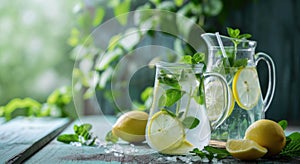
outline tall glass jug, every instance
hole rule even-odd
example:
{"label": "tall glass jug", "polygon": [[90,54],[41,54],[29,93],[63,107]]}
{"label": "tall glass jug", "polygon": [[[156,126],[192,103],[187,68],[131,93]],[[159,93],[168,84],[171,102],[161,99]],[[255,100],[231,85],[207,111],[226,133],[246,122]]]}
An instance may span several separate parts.
{"label": "tall glass jug", "polygon": [[[202,35],[208,47],[207,72],[216,72],[222,74],[226,79],[231,89],[231,97],[235,100],[231,102],[231,108],[224,123],[216,129],[212,135],[212,139],[222,140],[233,139],[242,139],[248,126],[257,120],[264,118],[267,110],[272,100],[275,89],[275,67],[273,61],[267,54],[260,52],[255,54],[256,42],[244,39],[236,39],[220,35],[218,34],[206,33]],[[256,67],[259,61],[261,60],[266,62],[268,69],[268,87],[266,95],[263,98],[261,91],[259,80]],[[210,113],[218,112],[215,108],[210,108]]]}
{"label": "tall glass jug", "polygon": [[[212,129],[214,129],[224,121],[228,112],[230,99],[228,86],[225,79],[220,75],[216,73],[203,73],[203,64],[192,65],[186,64],[169,63],[163,62],[158,62],[156,65],[156,74],[154,88],[154,94],[153,103],[150,112],[146,130],[146,140],[150,147],[164,154],[186,154],[194,148],[202,148],[209,144]],[[204,78],[210,78],[225,93],[221,100],[224,107],[217,120],[209,121],[206,111],[204,87]]]}

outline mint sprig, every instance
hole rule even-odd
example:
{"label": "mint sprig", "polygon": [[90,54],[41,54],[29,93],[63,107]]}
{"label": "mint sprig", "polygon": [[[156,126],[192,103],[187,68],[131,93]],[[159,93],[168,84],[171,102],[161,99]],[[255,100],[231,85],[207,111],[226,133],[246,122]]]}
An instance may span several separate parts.
{"label": "mint sprig", "polygon": [[227,58],[224,58],[224,61],[229,61],[229,65],[227,64],[228,62],[223,62],[223,64],[225,68],[225,72],[226,74],[233,73],[230,71],[234,71],[232,69],[228,69],[228,67],[242,68],[246,66],[247,66],[247,58],[237,59],[236,58],[237,48],[240,43],[241,38],[242,39],[246,39],[251,38],[251,34],[240,34],[240,30],[239,29],[235,29],[228,27],[227,26],[227,30],[228,36],[232,38],[232,42],[234,43],[234,50],[225,50],[227,55]]}
{"label": "mint sprig", "polygon": [[90,131],[92,129],[92,125],[90,124],[84,124],[80,125],[74,125],[73,130],[74,130],[74,134],[63,134],[57,137],[57,141],[62,142],[68,144],[69,144],[72,142],[77,142],[82,144],[83,145],[91,146],[94,145],[97,138],[97,137],[93,135]]}

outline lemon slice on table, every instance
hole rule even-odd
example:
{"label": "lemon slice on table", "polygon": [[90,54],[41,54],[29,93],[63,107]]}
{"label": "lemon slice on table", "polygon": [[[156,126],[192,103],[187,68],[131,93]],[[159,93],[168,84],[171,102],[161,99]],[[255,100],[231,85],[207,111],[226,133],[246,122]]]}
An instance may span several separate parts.
{"label": "lemon slice on table", "polygon": [[[223,89],[222,83],[218,80],[214,80],[209,82],[208,82],[205,87],[205,97],[207,113],[208,117],[210,121],[214,121],[218,119],[223,111],[225,103],[225,99]],[[230,104],[229,103],[230,108],[227,114],[227,118],[232,113],[234,106],[234,98],[231,90],[230,89],[229,95],[231,98],[231,102],[229,102]]]}
{"label": "lemon slice on table", "polygon": [[248,110],[252,108],[257,105],[259,99],[261,94],[257,71],[256,70],[255,68],[244,68],[239,70],[238,70],[233,79],[232,86],[233,94],[236,101],[238,105],[242,108],[246,110]]}
{"label": "lemon slice on table", "polygon": [[267,152],[268,150],[260,145],[254,141],[250,140],[228,140],[226,144],[226,150],[234,157],[243,160],[254,160],[264,156]]}
{"label": "lemon slice on table", "polygon": [[[193,148],[192,144],[188,143],[185,139],[185,133],[184,128],[181,122],[176,118],[164,111],[160,111],[153,115],[153,116],[150,120],[148,128],[147,126],[148,143],[151,147],[162,153],[169,154],[183,154],[189,152],[187,151]],[[187,148],[190,147],[190,149]],[[186,151],[188,152],[183,152]]]}

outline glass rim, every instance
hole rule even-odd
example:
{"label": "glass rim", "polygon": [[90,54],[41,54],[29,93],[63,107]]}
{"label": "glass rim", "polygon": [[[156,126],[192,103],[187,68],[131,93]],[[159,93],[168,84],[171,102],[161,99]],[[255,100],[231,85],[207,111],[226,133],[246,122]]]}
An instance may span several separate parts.
{"label": "glass rim", "polygon": [[[235,40],[243,43],[248,42],[254,44],[255,46],[257,42],[253,40],[243,39],[232,38],[227,36],[221,35],[219,36],[222,38],[223,38],[231,40]],[[216,36],[216,34],[214,33],[205,33],[200,35],[202,36],[200,37],[207,36]]]}
{"label": "glass rim", "polygon": [[174,63],[162,61],[157,61],[159,62],[155,63],[155,66],[159,68],[176,68],[180,69],[181,68],[190,69],[194,69],[194,68],[198,69],[202,69],[204,68],[204,64],[202,63],[194,64],[178,63]]}

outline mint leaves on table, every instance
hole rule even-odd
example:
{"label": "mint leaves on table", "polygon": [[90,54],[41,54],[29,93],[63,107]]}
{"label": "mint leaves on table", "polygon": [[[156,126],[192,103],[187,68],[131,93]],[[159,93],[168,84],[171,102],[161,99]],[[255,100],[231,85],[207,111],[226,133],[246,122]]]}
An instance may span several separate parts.
{"label": "mint leaves on table", "polygon": [[74,125],[73,130],[74,130],[74,134],[63,134],[57,137],[57,141],[58,141],[69,144],[73,142],[77,142],[82,144],[83,145],[91,146],[94,145],[97,138],[97,137],[93,135],[90,131],[92,129],[92,125],[90,124],[83,124],[81,125]]}
{"label": "mint leaves on table", "polygon": [[117,143],[117,142],[119,139],[119,137],[113,134],[112,131],[110,131],[106,134],[105,139],[107,142]]}
{"label": "mint leaves on table", "polygon": [[225,149],[217,148],[210,146],[205,146],[203,150],[198,150],[200,149],[196,148],[189,152],[193,153],[198,156],[202,158],[206,158],[211,162],[213,158],[221,159],[226,158],[226,157],[231,156],[229,152]]}
{"label": "mint leaves on table", "polygon": [[[286,137],[286,144],[284,148],[283,149],[280,154],[281,156],[294,157],[299,157],[300,155],[300,133],[298,132],[293,132],[293,133],[287,136]],[[283,129],[284,131],[287,128],[288,124],[289,123],[285,120],[281,120],[283,121],[279,121],[278,123]]]}

